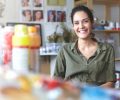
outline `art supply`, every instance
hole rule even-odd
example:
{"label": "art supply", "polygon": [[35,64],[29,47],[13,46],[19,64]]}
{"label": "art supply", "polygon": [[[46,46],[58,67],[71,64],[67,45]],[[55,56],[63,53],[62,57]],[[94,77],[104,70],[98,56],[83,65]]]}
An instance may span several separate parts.
{"label": "art supply", "polygon": [[30,70],[34,71],[35,72],[39,72],[40,69],[38,68],[40,67],[39,64],[39,56],[40,56],[39,52],[40,44],[41,44],[40,39],[41,39],[39,34],[38,33],[37,28],[34,26],[30,26],[28,27],[28,31],[30,38]]}
{"label": "art supply", "polygon": [[28,72],[29,70],[30,61],[29,63],[30,54],[29,50],[30,44],[30,37],[28,33],[28,27],[25,25],[15,25],[15,34],[13,35],[12,42],[13,49],[12,52],[12,66],[13,70],[24,73],[24,72]]}

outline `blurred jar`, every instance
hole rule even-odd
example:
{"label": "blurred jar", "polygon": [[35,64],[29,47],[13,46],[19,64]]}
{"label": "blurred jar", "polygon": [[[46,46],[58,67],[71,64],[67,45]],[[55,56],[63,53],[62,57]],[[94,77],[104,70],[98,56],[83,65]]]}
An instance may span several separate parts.
{"label": "blurred jar", "polygon": [[39,62],[40,51],[39,50],[41,43],[41,39],[39,34],[38,33],[37,27],[33,26],[28,26],[28,31],[30,38],[30,70],[34,72],[39,72],[40,68],[38,67],[40,67]]}
{"label": "blurred jar", "polygon": [[0,44],[1,42],[0,47],[0,62],[1,60],[0,64],[1,62],[1,67],[5,70],[7,70],[11,68],[12,54],[12,36],[14,33],[14,27],[12,26],[5,26],[3,29],[1,26],[0,37],[1,38],[0,41],[1,39]]}
{"label": "blurred jar", "polygon": [[15,34],[13,35],[12,42],[13,49],[12,50],[12,66],[13,70],[18,71],[16,72],[24,73],[29,72],[30,60],[29,62],[30,54],[29,50],[30,44],[30,37],[28,33],[28,27],[25,25],[21,25],[17,24],[19,25],[15,25],[15,32],[14,32]]}

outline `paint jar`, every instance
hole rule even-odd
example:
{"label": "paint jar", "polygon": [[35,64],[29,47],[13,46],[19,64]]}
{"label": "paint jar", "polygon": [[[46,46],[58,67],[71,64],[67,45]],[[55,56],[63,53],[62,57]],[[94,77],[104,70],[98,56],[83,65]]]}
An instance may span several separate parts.
{"label": "paint jar", "polygon": [[30,56],[30,48],[29,50],[30,46],[30,37],[28,33],[28,27],[26,25],[18,24],[19,25],[15,25],[14,36],[13,34],[12,41],[12,47],[13,45],[12,54],[12,66],[13,70],[20,72],[20,73],[29,72],[30,60],[29,62]]}
{"label": "paint jar", "polygon": [[34,72],[39,72],[40,70],[40,66],[39,61],[40,53],[39,49],[41,44],[41,41],[40,34],[38,34],[37,27],[33,26],[28,26],[28,31],[30,38],[30,70]]}

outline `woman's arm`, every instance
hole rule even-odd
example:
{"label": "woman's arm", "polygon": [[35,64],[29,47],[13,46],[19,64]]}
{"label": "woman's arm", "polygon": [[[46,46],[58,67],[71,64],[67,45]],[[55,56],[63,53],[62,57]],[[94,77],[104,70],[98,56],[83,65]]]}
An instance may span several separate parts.
{"label": "woman's arm", "polygon": [[103,84],[102,83],[101,87],[106,88],[114,88],[115,87],[115,83],[113,82],[107,82]]}

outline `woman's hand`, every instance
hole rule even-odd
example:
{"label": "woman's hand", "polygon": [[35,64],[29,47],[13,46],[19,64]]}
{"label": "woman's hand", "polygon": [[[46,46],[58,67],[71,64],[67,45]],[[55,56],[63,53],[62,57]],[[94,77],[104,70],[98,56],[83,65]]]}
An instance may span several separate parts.
{"label": "woman's hand", "polygon": [[113,82],[106,82],[106,83],[101,85],[101,87],[106,88],[114,88],[115,87],[115,83]]}

